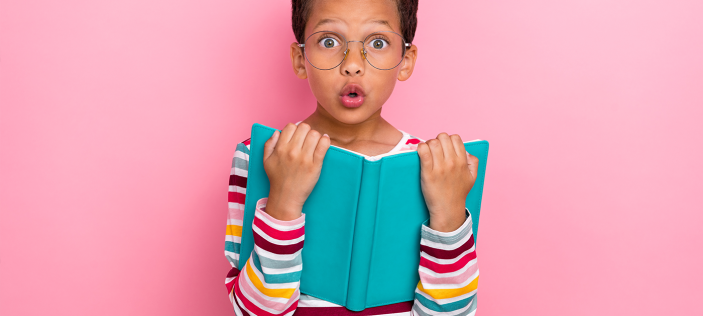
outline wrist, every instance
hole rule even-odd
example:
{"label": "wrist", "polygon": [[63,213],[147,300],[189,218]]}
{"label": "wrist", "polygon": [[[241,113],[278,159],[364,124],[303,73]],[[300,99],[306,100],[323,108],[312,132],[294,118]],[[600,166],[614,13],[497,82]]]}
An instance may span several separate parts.
{"label": "wrist", "polygon": [[294,220],[300,217],[302,213],[302,205],[297,205],[294,203],[278,194],[271,192],[269,195],[267,202],[264,209],[265,212],[272,217],[278,220],[285,221]]}
{"label": "wrist", "polygon": [[429,223],[429,227],[434,230],[440,232],[451,232],[456,230],[460,228],[466,220],[465,208],[462,207],[461,210],[457,209],[452,211],[451,213],[447,214],[442,214],[430,215]]}

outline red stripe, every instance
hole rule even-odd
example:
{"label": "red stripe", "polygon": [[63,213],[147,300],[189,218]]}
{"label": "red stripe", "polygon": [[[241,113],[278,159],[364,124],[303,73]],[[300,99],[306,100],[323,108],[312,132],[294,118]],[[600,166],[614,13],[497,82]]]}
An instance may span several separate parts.
{"label": "red stripe", "polygon": [[299,307],[294,316],[336,316],[353,315],[357,316],[374,315],[408,312],[412,309],[413,301],[407,301],[409,302],[404,302],[381,306],[375,307],[367,308],[362,311],[358,312],[351,311],[344,307]]}
{"label": "red stripe", "polygon": [[235,299],[235,303],[237,303],[240,308],[241,311],[246,314],[246,312],[238,303],[236,299],[239,298],[247,309],[255,315],[274,315],[274,314],[269,313],[260,309],[256,306],[247,300],[247,299],[242,293],[239,287],[239,282],[237,282],[234,287],[236,296]]}
{"label": "red stripe", "polygon": [[229,184],[229,185],[233,185],[245,188],[247,187],[247,178],[242,176],[236,175],[230,175]]}
{"label": "red stripe", "polygon": [[274,244],[268,241],[259,235],[254,231],[253,233],[254,237],[254,241],[255,245],[267,251],[271,252],[275,254],[292,254],[303,248],[304,240],[291,245],[280,245]]}
{"label": "red stripe", "polygon": [[227,278],[231,278],[234,277],[234,279],[227,283],[226,284],[228,294],[231,293],[232,289],[233,286],[237,279],[239,279],[235,277],[239,274],[239,269],[232,267],[227,276]]}
{"label": "red stripe", "polygon": [[446,250],[434,248],[426,245],[420,245],[421,251],[422,251],[435,258],[442,259],[451,259],[456,258],[464,252],[473,247],[474,241],[473,235],[471,235],[470,239],[459,247],[455,249],[451,250]]}
{"label": "red stripe", "polygon": [[420,140],[415,138],[412,138],[407,140],[406,144],[417,144],[421,142]]}
{"label": "red stripe", "polygon": [[[256,315],[284,315],[296,309],[298,304],[298,300],[296,300],[284,311],[279,314],[273,314],[265,311],[259,308],[252,303],[247,300],[241,292],[239,288],[238,282],[235,286],[235,292],[238,298],[240,298],[243,303],[247,309]],[[244,312],[244,309],[239,308]],[[235,301],[236,303],[236,298]]]}
{"label": "red stripe", "polygon": [[250,143],[250,138],[247,139],[242,142],[244,145],[249,145]]}
{"label": "red stripe", "polygon": [[[237,300],[237,296],[235,294],[234,300],[233,300],[236,305],[241,313],[245,316],[249,316],[249,313],[245,310],[239,304]],[[235,289],[236,291],[236,287],[235,285]]]}
{"label": "red stripe", "polygon": [[430,261],[423,257],[420,257],[420,265],[429,269],[437,273],[444,273],[453,272],[458,270],[462,268],[470,261],[476,258],[476,252],[472,251],[460,259],[456,262],[452,264],[443,265]]}
{"label": "red stripe", "polygon": [[279,240],[290,240],[298,238],[304,235],[304,226],[294,230],[290,231],[284,231],[278,230],[268,225],[262,220],[255,216],[254,218],[253,225],[257,227],[263,231],[263,232],[272,237]]}
{"label": "red stripe", "polygon": [[228,202],[234,202],[242,204],[246,203],[245,202],[245,194],[237,192],[228,192]]}

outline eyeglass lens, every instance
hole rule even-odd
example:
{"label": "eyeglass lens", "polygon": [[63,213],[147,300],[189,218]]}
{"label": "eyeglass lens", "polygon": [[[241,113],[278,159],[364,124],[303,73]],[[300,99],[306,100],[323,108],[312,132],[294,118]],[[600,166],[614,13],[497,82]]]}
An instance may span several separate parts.
{"label": "eyeglass lens", "polygon": [[391,69],[397,66],[402,60],[405,50],[405,43],[403,39],[399,34],[392,32],[379,32],[373,33],[366,38],[362,46],[357,42],[353,42],[348,45],[344,37],[339,33],[328,31],[315,32],[307,38],[304,48],[304,52],[309,63],[316,68],[325,70],[334,68],[342,63],[345,57],[345,51],[349,48],[348,54],[362,54],[373,67],[384,70]]}

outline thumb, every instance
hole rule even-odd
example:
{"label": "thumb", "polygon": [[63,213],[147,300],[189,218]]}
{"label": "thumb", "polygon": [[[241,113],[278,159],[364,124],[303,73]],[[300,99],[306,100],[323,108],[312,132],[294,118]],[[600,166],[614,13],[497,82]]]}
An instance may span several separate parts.
{"label": "thumb", "polygon": [[476,179],[478,172],[479,160],[476,156],[470,155],[467,151],[467,158],[469,170],[471,175],[473,179]]}
{"label": "thumb", "polygon": [[267,160],[271,155],[278,141],[280,135],[280,131],[274,131],[273,135],[265,142],[264,147],[264,160]]}

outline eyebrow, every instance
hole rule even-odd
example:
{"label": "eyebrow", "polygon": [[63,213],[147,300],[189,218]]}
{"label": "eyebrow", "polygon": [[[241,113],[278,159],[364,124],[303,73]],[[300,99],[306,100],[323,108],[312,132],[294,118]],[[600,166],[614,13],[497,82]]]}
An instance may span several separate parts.
{"label": "eyebrow", "polygon": [[[338,19],[334,19],[326,18],[321,20],[315,25],[313,29],[317,29],[319,26],[327,24],[335,24],[340,22]],[[384,25],[393,30],[393,28],[391,27],[389,22],[385,20],[371,20],[365,23]]]}

